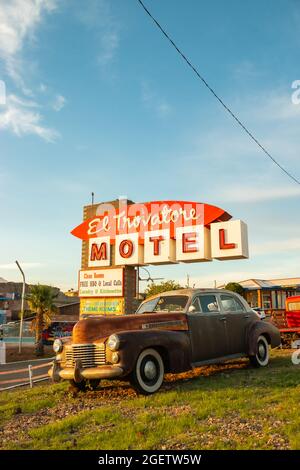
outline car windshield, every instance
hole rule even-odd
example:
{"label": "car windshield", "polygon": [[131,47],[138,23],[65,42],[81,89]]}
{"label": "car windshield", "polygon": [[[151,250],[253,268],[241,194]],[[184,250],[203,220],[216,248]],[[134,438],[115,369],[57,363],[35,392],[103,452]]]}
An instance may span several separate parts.
{"label": "car windshield", "polygon": [[141,313],[164,312],[182,312],[185,310],[188,300],[188,296],[178,295],[174,295],[170,296],[163,296],[152,299],[143,303],[138,309],[136,313],[141,314]]}
{"label": "car windshield", "polygon": [[287,310],[290,311],[296,311],[300,310],[300,301],[293,301],[295,302],[290,302],[289,301]]}

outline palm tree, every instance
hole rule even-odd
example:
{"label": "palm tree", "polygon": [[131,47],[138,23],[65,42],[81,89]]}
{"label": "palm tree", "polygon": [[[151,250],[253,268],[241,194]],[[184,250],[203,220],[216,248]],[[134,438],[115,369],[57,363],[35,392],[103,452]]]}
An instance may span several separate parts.
{"label": "palm tree", "polygon": [[36,356],[43,356],[44,352],[44,347],[42,339],[42,334],[45,327],[49,326],[51,322],[51,314],[57,310],[54,304],[54,300],[57,296],[57,291],[53,288],[46,285],[42,285],[38,284],[38,285],[31,286],[29,295],[27,299],[30,309],[37,314],[32,322],[32,328],[35,333],[35,352]]}

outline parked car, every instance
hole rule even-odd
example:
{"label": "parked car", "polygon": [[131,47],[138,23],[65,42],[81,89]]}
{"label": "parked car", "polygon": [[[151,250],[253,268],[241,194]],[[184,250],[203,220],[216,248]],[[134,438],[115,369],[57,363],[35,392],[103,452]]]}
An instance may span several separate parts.
{"label": "parked car", "polygon": [[259,307],[253,307],[254,312],[256,312],[262,320],[266,318],[266,314],[264,310],[265,309],[263,309]]}
{"label": "parked car", "polygon": [[43,331],[42,336],[43,344],[46,345],[52,345],[56,338],[61,338],[67,336],[71,336],[73,328],[76,322],[53,322],[44,330]]}
{"label": "parked car", "polygon": [[279,309],[273,308],[270,312],[270,316],[265,320],[270,322],[276,326],[279,330],[281,335],[282,345],[283,348],[293,348],[299,344],[300,338],[300,296],[292,296],[286,298],[286,309]]}
{"label": "parked car", "polygon": [[286,314],[287,324],[289,328],[300,328],[300,296],[292,296],[286,298]]}
{"label": "parked car", "polygon": [[143,394],[150,394],[158,391],[167,372],[178,373],[206,364],[219,363],[233,358],[248,357],[254,366],[263,367],[269,363],[269,348],[280,346],[280,335],[278,329],[272,324],[262,321],[241,296],[230,291],[214,289],[183,289],[160,294],[146,300],[142,303],[135,314],[120,316],[106,316],[82,319],[74,326],[72,338],[56,339],[53,346],[57,355],[49,374],[55,382],[62,379],[71,381],[73,385],[82,390],[88,385],[93,388],[97,387],[101,379],[123,378],[130,381],[137,390]]}

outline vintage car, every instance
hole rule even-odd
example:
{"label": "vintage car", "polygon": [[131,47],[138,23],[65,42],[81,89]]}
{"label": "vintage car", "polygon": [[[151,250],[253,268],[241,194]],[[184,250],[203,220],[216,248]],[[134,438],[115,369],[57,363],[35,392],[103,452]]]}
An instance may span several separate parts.
{"label": "vintage car", "polygon": [[300,328],[300,296],[292,296],[286,298],[286,314],[287,324],[289,328]]}
{"label": "vintage car", "polygon": [[129,380],[140,393],[149,394],[156,392],[161,386],[166,372],[179,373],[202,365],[222,362],[233,358],[248,357],[254,366],[266,366],[269,362],[269,348],[279,346],[281,341],[278,329],[272,324],[262,321],[241,296],[230,291],[214,289],[184,289],[164,293],[149,298],[142,303],[135,314],[119,316],[106,316],[82,319],[74,326],[72,338],[56,339],[53,346],[56,353],[56,358],[48,374],[56,381],[61,379],[70,380],[73,385],[82,390],[87,387],[96,388],[101,379],[118,379]]}

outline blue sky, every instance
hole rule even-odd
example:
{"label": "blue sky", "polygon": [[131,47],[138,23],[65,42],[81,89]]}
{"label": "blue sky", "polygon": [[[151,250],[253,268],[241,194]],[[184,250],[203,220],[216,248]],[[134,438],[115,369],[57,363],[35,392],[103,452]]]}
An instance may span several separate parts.
{"label": "blue sky", "polygon": [[[300,252],[300,188],[277,169],[236,125],[187,67],[146,16],[136,0],[0,0],[0,79],[6,84],[6,104],[0,104],[0,194],[1,219],[0,242],[0,277],[17,281],[20,277],[14,265],[15,258],[22,263],[29,282],[51,283],[65,289],[75,287],[80,261],[80,241],[70,235],[70,230],[82,221],[82,206],[90,201],[90,193],[94,190],[97,201],[111,200],[123,194],[136,201],[165,199],[194,200],[218,205],[249,225],[250,260],[150,268],[152,275],[184,281],[188,272],[196,286],[211,286],[215,280],[219,283],[253,277],[268,278],[300,276]],[[147,5],[209,82],[281,163],[300,178],[300,105],[292,102],[292,83],[300,79],[300,4],[298,0],[229,1],[213,0],[144,0]]]}

